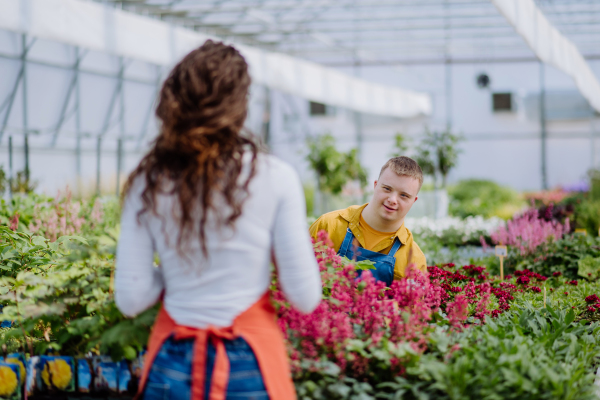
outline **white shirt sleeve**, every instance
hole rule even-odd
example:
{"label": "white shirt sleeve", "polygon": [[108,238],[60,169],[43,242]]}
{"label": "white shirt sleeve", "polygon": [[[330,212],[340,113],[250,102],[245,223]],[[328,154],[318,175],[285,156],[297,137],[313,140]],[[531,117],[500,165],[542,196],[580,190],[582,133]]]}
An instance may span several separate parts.
{"label": "white shirt sleeve", "polygon": [[275,262],[277,267],[279,280],[283,291],[287,299],[298,309],[307,313],[315,309],[322,298],[322,287],[319,269],[314,253],[309,233],[306,216],[306,209],[302,185],[295,171],[290,167],[286,165],[285,178],[278,182],[283,185],[282,196],[276,212],[273,234],[273,243]]}
{"label": "white shirt sleeve", "polygon": [[142,207],[142,200],[135,190],[131,190],[125,201],[121,218],[121,232],[116,255],[115,294],[116,304],[123,314],[129,316],[134,316],[149,308],[157,302],[164,287],[161,270],[153,265],[155,247],[149,230],[142,217],[141,225],[137,220],[137,213]]}

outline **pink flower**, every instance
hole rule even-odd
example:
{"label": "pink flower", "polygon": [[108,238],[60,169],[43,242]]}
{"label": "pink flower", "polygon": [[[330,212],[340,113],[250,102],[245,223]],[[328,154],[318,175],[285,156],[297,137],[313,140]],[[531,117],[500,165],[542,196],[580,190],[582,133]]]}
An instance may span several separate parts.
{"label": "pink flower", "polygon": [[519,249],[521,254],[524,255],[533,253],[538,246],[543,244],[550,240],[554,241],[559,239],[571,229],[568,218],[564,225],[554,221],[547,221],[539,217],[538,210],[532,209],[519,216],[507,222],[507,227],[501,227],[495,232],[491,234],[493,243],[513,246]]}
{"label": "pink flower", "polygon": [[15,231],[18,229],[19,221],[19,214],[17,213],[15,213],[13,217],[10,219],[9,224],[10,224],[9,227],[11,230]]}
{"label": "pink flower", "polygon": [[451,325],[455,327],[460,327],[466,320],[468,316],[468,307],[469,303],[466,296],[458,295],[455,299],[455,301],[448,304],[447,307],[448,312],[447,312],[449,320]]}
{"label": "pink flower", "polygon": [[[427,349],[433,314],[439,311],[445,312],[453,329],[459,330],[468,325],[469,316],[473,316],[476,322],[483,323],[486,315],[496,316],[510,308],[509,302],[514,300],[510,292],[517,289],[514,285],[498,288],[492,288],[484,267],[471,266],[457,267],[453,264],[428,267],[428,274],[424,274],[413,265],[408,265],[405,279],[396,280],[387,288],[384,283],[375,280],[370,271],[364,271],[359,280],[354,265],[342,265],[342,260],[328,244],[332,244],[325,232],[320,232],[314,244],[315,256],[320,269],[323,285],[324,298],[315,311],[307,315],[293,308],[278,288],[273,293],[273,301],[279,317],[278,322],[286,338],[293,372],[298,374],[303,370],[300,362],[328,360],[338,365],[344,373],[361,377],[369,371],[369,351],[403,343],[410,345],[416,352],[421,353]],[[353,339],[368,344],[365,352],[347,352],[348,343]],[[401,374],[405,370],[401,359],[392,359],[390,363],[394,374]],[[489,309],[491,295],[498,297],[499,309],[493,311]],[[481,282],[470,275],[483,277]]]}

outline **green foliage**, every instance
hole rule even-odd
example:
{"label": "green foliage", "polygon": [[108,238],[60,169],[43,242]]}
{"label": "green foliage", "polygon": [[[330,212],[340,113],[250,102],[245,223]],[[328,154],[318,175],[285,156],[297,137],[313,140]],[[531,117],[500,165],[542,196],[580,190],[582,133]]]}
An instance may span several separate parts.
{"label": "green foliage", "polygon": [[314,215],[314,207],[315,189],[313,185],[308,184],[304,184],[303,186],[303,190],[305,199],[306,209],[307,216],[311,216]]}
{"label": "green foliage", "polygon": [[8,185],[6,173],[3,166],[0,165],[0,194],[4,194],[6,189]]}
{"label": "green foliage", "polygon": [[585,198],[576,205],[574,212],[574,227],[587,230],[588,234],[594,236],[598,235],[600,226],[600,199],[593,199],[590,194],[590,198]]}
{"label": "green foliage", "polygon": [[[528,292],[519,297],[511,310],[494,319],[488,318],[485,325],[474,326],[461,332],[449,333],[445,327],[438,327],[430,336],[427,353],[418,355],[408,349],[371,349],[367,343],[355,351],[366,351],[384,364],[391,361],[390,353],[403,360],[406,372],[390,379],[376,379],[361,383],[351,378],[340,376],[339,368],[331,364],[305,365],[303,369],[306,373],[295,381],[300,399],[526,399],[595,399],[593,382],[600,358],[600,326],[583,318],[586,296],[600,291],[599,284],[583,284],[576,288],[562,284],[555,290],[548,293],[548,305],[543,308],[543,294]],[[572,291],[570,296],[563,296],[566,290]]]}
{"label": "green foliage", "polygon": [[593,387],[594,369],[600,356],[599,337],[600,327],[596,324],[573,323],[575,316],[573,309],[535,309],[528,303],[494,320],[488,319],[485,325],[467,330],[455,339],[461,350],[455,352],[446,364],[425,365],[423,372],[435,382],[431,387],[433,394],[437,391],[442,392],[434,398],[469,399],[592,399],[595,395]]}
{"label": "green foliage", "polygon": [[493,216],[510,217],[523,205],[517,192],[507,187],[503,187],[492,181],[479,179],[469,179],[459,181],[458,183],[448,188],[450,199],[449,211],[451,215],[463,218],[470,216],[482,215],[485,219]]}
{"label": "green foliage", "polygon": [[[590,308],[585,298],[600,293],[600,239],[589,236],[573,235],[543,246],[532,256],[522,257],[512,248],[506,262],[507,268],[528,267],[547,276],[558,270],[565,276],[548,278],[544,283],[549,295],[545,306],[543,294],[527,290],[516,294],[511,309],[498,317],[461,331],[451,330],[441,313],[436,313],[429,326],[432,332],[418,344],[427,349],[423,354],[409,344],[395,345],[384,339],[376,345],[371,340],[352,340],[345,344],[344,351],[367,358],[364,375],[359,379],[342,375],[339,367],[330,362],[305,360],[295,382],[300,399],[594,399],[594,374],[600,362],[600,312]],[[157,312],[157,306],[132,319],[125,318],[116,307],[112,290],[119,210],[119,202],[113,199],[103,199],[104,220],[98,227],[85,232],[83,236],[62,236],[53,242],[24,230],[12,231],[6,226],[0,226],[0,304],[5,305],[0,320],[16,321],[11,328],[0,330],[0,345],[7,345],[8,351],[33,349],[33,353],[57,352],[64,355],[109,354],[116,360],[134,358],[146,343]],[[30,195],[0,203],[0,221],[5,225],[18,210],[22,222],[32,217],[36,202],[48,203],[46,196]],[[583,278],[576,287],[566,282],[578,276]],[[401,374],[392,373],[391,365],[401,365]],[[358,264],[360,269],[369,269],[373,266],[366,262]],[[83,209],[91,210],[94,205],[82,202]],[[324,295],[330,293],[333,287],[324,287]]]}
{"label": "green foliage", "polygon": [[585,258],[581,258],[578,262],[578,276],[582,277],[589,280],[596,280],[600,278],[600,257],[594,258],[590,256],[586,256]]}
{"label": "green foliage", "polygon": [[338,151],[335,145],[335,139],[329,134],[308,140],[308,144],[309,152],[306,158],[311,168],[316,173],[320,190],[334,194],[339,194],[347,182],[355,180],[359,182],[361,187],[365,187],[367,183],[367,173],[358,159],[358,154],[355,148],[346,153]]}
{"label": "green foliage", "polygon": [[590,169],[587,174],[590,182],[590,190],[589,194],[591,199],[596,201],[600,201],[600,169]]}
{"label": "green foliage", "polygon": [[408,138],[401,133],[397,133],[394,137],[394,150],[390,155],[390,157],[397,157],[405,155],[408,149],[409,138]]}
{"label": "green foliage", "polygon": [[52,350],[64,355],[80,356],[92,351],[98,354],[109,354],[116,360],[124,358],[134,358],[148,340],[149,331],[157,312],[156,308],[147,311],[134,319],[126,319],[116,307],[111,287],[114,270],[114,257],[118,232],[113,229],[108,231],[105,235],[87,240],[80,237],[62,237],[53,243],[40,236],[33,236],[20,232],[13,232],[5,227],[0,227],[0,252],[2,259],[0,285],[0,300],[5,305],[0,320],[15,321],[13,327],[3,332],[0,344],[12,344],[16,341],[28,351],[32,350],[38,355]]}
{"label": "green foliage", "polygon": [[442,178],[442,187],[446,188],[446,184],[448,173],[458,164],[458,157],[462,151],[458,148],[458,144],[463,140],[461,136],[453,134],[449,129],[442,132],[436,132],[426,129],[425,137],[417,147],[416,152],[415,159],[421,167],[425,175],[433,176],[436,180],[438,173]]}
{"label": "green foliage", "polygon": [[509,248],[509,255],[506,259],[505,266],[509,272],[518,269],[528,269],[546,276],[550,276],[555,272],[560,272],[566,277],[573,279],[579,278],[580,268],[586,269],[586,274],[591,271],[587,270],[589,261],[585,261],[582,268],[581,260],[595,259],[600,257],[600,238],[576,234],[574,235],[567,235],[557,241],[540,245],[533,254],[523,256],[514,248]]}
{"label": "green foliage", "polygon": [[358,261],[359,260],[352,260],[348,259],[345,255],[342,258],[342,265],[346,266],[350,265],[354,266],[356,270],[374,270],[376,269],[375,265],[372,261],[367,259]]}
{"label": "green foliage", "polygon": [[17,171],[16,176],[12,179],[12,183],[11,185],[13,193],[21,193],[26,194],[31,193],[35,190],[38,185],[38,182],[31,179],[27,171]]}

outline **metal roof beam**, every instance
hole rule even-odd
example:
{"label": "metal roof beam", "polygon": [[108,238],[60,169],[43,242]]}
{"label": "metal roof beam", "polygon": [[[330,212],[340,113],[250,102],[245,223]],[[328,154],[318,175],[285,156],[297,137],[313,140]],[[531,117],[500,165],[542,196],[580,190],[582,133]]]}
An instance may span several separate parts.
{"label": "metal roof beam", "polygon": [[[316,33],[350,33],[376,31],[394,32],[411,31],[426,31],[431,30],[440,31],[444,31],[444,24],[424,24],[398,27],[394,26],[382,26],[378,24],[371,24],[366,26],[332,28],[295,30],[279,29],[274,29],[251,32],[239,32],[233,31],[232,34],[239,37],[250,37],[265,34],[272,34],[276,33],[285,34],[289,36]],[[505,28],[509,25],[505,23],[492,24],[486,23],[475,23],[471,24],[451,25],[451,32],[458,30],[478,29],[485,30],[500,28]],[[598,26],[598,21],[572,24],[564,24],[563,27],[568,25],[581,26]]]}

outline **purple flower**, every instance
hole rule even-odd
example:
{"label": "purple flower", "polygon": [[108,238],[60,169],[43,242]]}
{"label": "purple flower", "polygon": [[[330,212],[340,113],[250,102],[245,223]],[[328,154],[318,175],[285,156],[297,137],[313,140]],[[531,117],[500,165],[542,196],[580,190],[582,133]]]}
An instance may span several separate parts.
{"label": "purple flower", "polygon": [[585,181],[581,181],[576,183],[564,185],[561,186],[562,190],[566,192],[587,192],[591,189],[590,188],[589,184]]}

